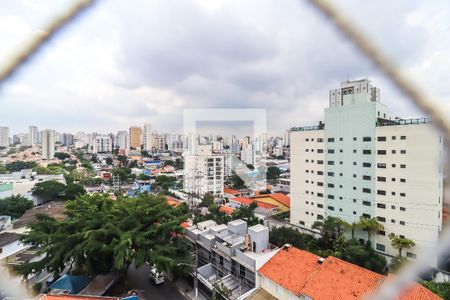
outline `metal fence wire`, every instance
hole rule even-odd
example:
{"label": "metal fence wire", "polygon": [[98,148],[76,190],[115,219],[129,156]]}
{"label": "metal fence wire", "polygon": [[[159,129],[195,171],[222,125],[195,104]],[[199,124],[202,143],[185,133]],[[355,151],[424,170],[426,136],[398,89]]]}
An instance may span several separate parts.
{"label": "metal fence wire", "polygon": [[[450,121],[425,92],[417,84],[412,82],[406,75],[402,73],[383,51],[342,13],[327,0],[298,0],[304,1],[318,10],[331,25],[350,42],[369,60],[417,107],[425,114],[429,116],[435,128],[442,134],[446,148],[446,159],[444,163],[445,174],[449,174],[450,168],[449,164],[450,158]],[[411,262],[404,267],[395,278],[384,283],[370,298],[384,300],[395,299],[412,284],[420,279],[420,274],[427,272],[434,259],[450,254],[450,230],[444,228],[437,245],[422,250],[417,261]],[[37,52],[46,43],[56,34],[69,24],[84,11],[94,4],[95,0],[80,0],[74,2],[69,8],[45,26],[43,33],[32,38],[24,48],[17,51],[5,66],[0,67],[0,87]],[[9,291],[18,299],[24,299],[24,290],[17,289]],[[0,290],[11,287],[3,277],[0,281]],[[448,183],[444,181],[444,206],[447,202],[446,195],[449,188]]]}

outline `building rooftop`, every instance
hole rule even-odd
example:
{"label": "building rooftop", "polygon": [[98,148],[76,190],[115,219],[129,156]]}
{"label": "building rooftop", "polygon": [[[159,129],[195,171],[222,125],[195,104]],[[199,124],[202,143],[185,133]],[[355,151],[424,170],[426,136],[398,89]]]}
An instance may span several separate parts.
{"label": "building rooftop", "polygon": [[4,233],[0,233],[0,247],[2,247],[12,243],[19,240],[21,234],[8,232],[2,232]]}

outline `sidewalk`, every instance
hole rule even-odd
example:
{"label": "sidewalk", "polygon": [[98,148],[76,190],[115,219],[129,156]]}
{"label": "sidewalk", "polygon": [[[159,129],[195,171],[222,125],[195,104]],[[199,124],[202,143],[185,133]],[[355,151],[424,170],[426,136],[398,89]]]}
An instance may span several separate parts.
{"label": "sidewalk", "polygon": [[[179,292],[183,294],[187,299],[195,299],[195,292],[193,288],[188,282],[183,279],[179,279],[175,281],[174,284],[177,288]],[[202,295],[199,291],[197,300],[207,300],[207,298]]]}

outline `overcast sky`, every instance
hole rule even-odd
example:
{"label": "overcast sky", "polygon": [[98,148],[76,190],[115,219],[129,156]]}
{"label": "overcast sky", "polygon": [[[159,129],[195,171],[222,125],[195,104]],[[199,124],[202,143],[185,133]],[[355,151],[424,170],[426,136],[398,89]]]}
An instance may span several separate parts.
{"label": "overcast sky", "polygon": [[[209,0],[177,1],[130,1],[110,0],[102,1],[53,40],[12,80],[0,92],[0,126],[10,126],[13,133],[25,132],[29,124],[61,131],[84,131],[113,132],[150,121],[155,129],[182,131],[182,112],[184,108],[267,108],[269,132],[281,134],[285,129],[293,126],[312,125],[322,119],[323,109],[328,104],[328,90],[338,87],[341,81],[349,79],[370,78],[381,90],[381,101],[390,107],[392,115],[406,117],[422,116],[386,80],[305,1],[284,0],[224,1]],[[448,112],[450,105],[448,99],[450,92],[450,3],[446,0],[438,1],[388,0],[374,1],[339,0],[334,2],[359,26],[378,43],[402,69],[431,95]],[[19,0],[2,2],[0,13],[0,64],[31,35],[37,32],[45,21],[71,2],[58,0],[46,1]]]}

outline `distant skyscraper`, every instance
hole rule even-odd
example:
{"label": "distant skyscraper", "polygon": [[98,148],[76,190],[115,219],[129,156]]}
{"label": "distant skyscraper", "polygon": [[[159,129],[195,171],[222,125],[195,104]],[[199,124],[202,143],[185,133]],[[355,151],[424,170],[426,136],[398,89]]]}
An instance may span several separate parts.
{"label": "distant skyscraper", "polygon": [[46,160],[52,159],[54,158],[55,148],[55,132],[54,130],[46,129],[41,132],[41,145],[42,159],[48,159]]}
{"label": "distant skyscraper", "polygon": [[142,138],[142,128],[140,127],[135,126],[131,126],[129,130],[130,132],[130,147],[136,149],[140,149],[141,147],[142,142],[141,136]]}
{"label": "distant skyscraper", "polygon": [[39,136],[38,127],[36,126],[29,126],[28,139],[27,143],[29,146],[33,146],[39,143]]}
{"label": "distant skyscraper", "polygon": [[8,147],[9,145],[9,127],[0,127],[0,146],[3,147]]}
{"label": "distant skyscraper", "polygon": [[93,145],[93,153],[99,153],[111,152],[112,150],[112,140],[110,135],[97,135],[95,139],[95,141]]}
{"label": "distant skyscraper", "polygon": [[74,144],[74,135],[70,133],[63,133],[62,136],[62,145],[67,146],[73,146]]}
{"label": "distant skyscraper", "polygon": [[147,151],[151,151],[152,149],[152,144],[151,129],[151,125],[150,123],[146,123],[143,127],[142,137],[143,141],[142,140],[143,145],[143,149]]}
{"label": "distant skyscraper", "polygon": [[120,131],[117,133],[117,137],[116,148],[128,150],[129,148],[129,136],[127,131]]}

